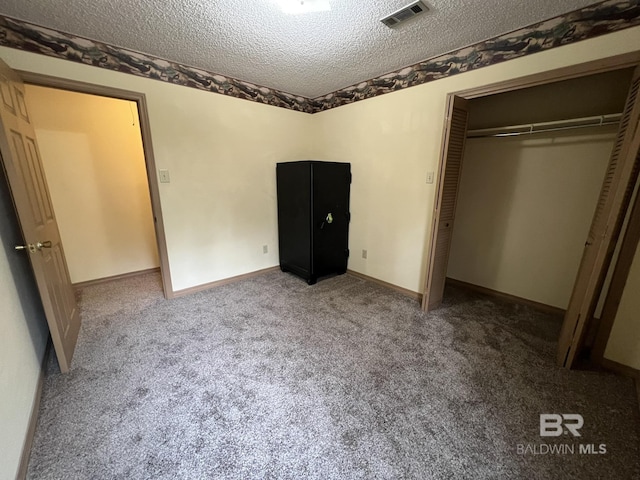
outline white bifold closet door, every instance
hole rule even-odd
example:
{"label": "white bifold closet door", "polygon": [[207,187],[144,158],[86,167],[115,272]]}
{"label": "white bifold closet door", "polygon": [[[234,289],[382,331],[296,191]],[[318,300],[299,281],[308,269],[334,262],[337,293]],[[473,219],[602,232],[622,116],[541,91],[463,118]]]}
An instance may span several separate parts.
{"label": "white bifold closet door", "polygon": [[640,67],[637,67],[634,73],[619,129],[596,208],[569,304],[565,316],[559,340],[557,359],[558,365],[568,368],[574,366],[583,344],[585,333],[594,313],[616,244],[638,175],[639,166],[640,136],[639,122],[640,118]]}
{"label": "white bifold closet door", "polygon": [[454,219],[467,130],[468,116],[468,100],[457,96],[450,96],[448,102],[438,184],[433,213],[430,248],[429,252],[422,305],[423,310],[427,311],[437,308],[442,302],[452,237]]}

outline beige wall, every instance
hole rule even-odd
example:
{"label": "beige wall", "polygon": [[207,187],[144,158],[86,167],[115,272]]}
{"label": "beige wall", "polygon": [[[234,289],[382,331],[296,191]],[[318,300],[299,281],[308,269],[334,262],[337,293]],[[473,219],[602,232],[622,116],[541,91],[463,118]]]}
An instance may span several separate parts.
{"label": "beige wall", "polygon": [[16,474],[35,396],[42,358],[44,354],[48,331],[26,252],[16,252],[12,246],[22,242],[21,233],[3,173],[0,170],[0,431],[0,480],[13,480]]}
{"label": "beige wall", "polygon": [[72,282],[75,283],[153,268],[159,266],[147,177],[136,104],[129,101],[27,85],[26,94],[29,111],[34,125]]}
{"label": "beige wall", "polygon": [[[148,104],[153,145],[157,167],[170,170],[171,184],[159,184],[166,231],[171,277],[174,289],[178,290],[277,265],[277,215],[275,195],[275,162],[312,158],[311,121],[310,115],[91,67],[1,47],[0,57],[15,68],[146,93]],[[3,428],[0,434],[0,479],[13,478],[25,436],[44,346],[31,324],[38,319],[25,313],[6,263],[0,254],[0,423]],[[269,254],[262,254],[263,244],[269,245]],[[46,336],[45,326],[39,333]]]}
{"label": "beige wall", "polygon": [[[14,68],[141,92],[147,95],[154,151],[158,168],[170,169],[172,182],[160,186],[173,287],[177,290],[268,267],[277,264],[277,233],[274,166],[277,161],[314,158],[353,162],[351,250],[350,268],[416,292],[422,289],[428,233],[435,187],[425,183],[426,172],[437,170],[446,97],[447,93],[631,51],[640,44],[640,26],[630,29],[327,111],[313,116],[231,98],[1,47],[0,56]],[[26,395],[14,413],[4,400],[18,390],[31,393],[37,377],[36,363],[42,351],[13,331],[24,330],[25,317],[18,305],[13,283],[0,259],[2,324],[8,336],[0,335],[0,352],[10,345],[23,353],[3,364],[4,372],[21,372],[20,378],[11,374],[2,386],[0,404],[3,413],[27,418],[33,396]],[[2,443],[21,442],[25,435],[24,423],[1,434]],[[3,464],[2,472],[14,472],[15,458]],[[363,260],[359,254],[362,248],[369,249],[369,259]],[[22,367],[23,356],[29,359],[33,367]],[[262,255],[262,244],[269,244],[269,254]]]}
{"label": "beige wall", "polygon": [[558,132],[526,137],[468,139],[465,151],[448,272],[449,277],[563,309],[567,307],[615,137],[616,127],[607,127],[602,129],[587,129],[571,133]]}
{"label": "beige wall", "polygon": [[605,358],[631,367],[640,370],[640,251],[640,244],[636,252],[622,298],[605,352]]}
{"label": "beige wall", "polygon": [[[631,51],[640,40],[640,26],[596,38],[334,109],[312,116],[104,70],[1,47],[0,56],[15,68],[145,92],[147,96],[157,167],[170,169],[172,183],[160,185],[173,286],[178,290],[277,264],[277,237],[274,168],[276,161],[310,158],[350,161],[353,165],[351,247],[350,268],[414,291],[422,291],[426,247],[433,203],[434,185],[425,183],[426,172],[437,170],[445,103],[447,93]],[[262,255],[262,244],[271,246],[269,255]],[[361,249],[368,249],[368,260],[361,259]]]}
{"label": "beige wall", "polygon": [[[351,259],[348,268],[414,291],[421,291],[424,283],[425,255],[436,184],[427,185],[425,180],[427,172],[437,170],[442,135],[446,96],[449,93],[565,66],[634,50],[640,42],[640,27],[624,31],[533,55],[334,109],[316,115],[316,129],[323,139],[319,145],[319,158],[353,162],[352,217],[350,236]],[[361,249],[368,249],[368,259],[361,259]]]}
{"label": "beige wall", "polygon": [[[283,109],[205,92],[6,48],[0,48],[0,57],[15,68],[141,92],[146,95],[149,110],[152,139],[157,168],[170,170],[171,184],[160,184],[160,190],[172,283],[175,291],[276,265],[278,261],[277,250],[277,215],[275,199],[275,162],[312,158],[310,135],[312,116]],[[261,247],[269,245],[269,254],[263,254]]]}
{"label": "beige wall", "polygon": [[10,280],[12,277],[7,256],[3,250],[0,254],[0,275],[4,279],[0,291],[0,366],[0,424],[2,428],[0,439],[0,479],[7,480],[15,478],[31,410],[33,405],[40,368],[40,362],[44,349],[44,339],[47,332],[46,327],[40,334],[44,337],[34,342],[30,336],[28,322],[34,321],[25,315],[18,293]]}

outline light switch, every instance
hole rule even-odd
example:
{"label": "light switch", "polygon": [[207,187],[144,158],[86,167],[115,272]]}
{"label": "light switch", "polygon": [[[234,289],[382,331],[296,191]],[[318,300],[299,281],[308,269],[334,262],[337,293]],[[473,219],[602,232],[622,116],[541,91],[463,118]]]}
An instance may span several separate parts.
{"label": "light switch", "polygon": [[434,172],[432,171],[428,172],[427,171],[426,182],[428,184],[433,184],[434,180]]}
{"label": "light switch", "polygon": [[160,183],[170,183],[170,178],[169,171],[165,169],[160,169],[159,172]]}

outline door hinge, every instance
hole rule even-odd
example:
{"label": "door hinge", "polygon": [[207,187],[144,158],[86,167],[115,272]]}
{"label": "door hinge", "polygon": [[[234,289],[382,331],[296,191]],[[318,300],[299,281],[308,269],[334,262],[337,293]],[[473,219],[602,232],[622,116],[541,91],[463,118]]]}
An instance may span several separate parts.
{"label": "door hinge", "polygon": [[351,256],[350,255],[350,251],[351,250],[347,249],[345,251],[347,257]]}
{"label": "door hinge", "polygon": [[351,216],[350,212],[347,212],[346,217],[347,217],[347,221],[350,222],[351,220]]}
{"label": "door hinge", "polygon": [[350,171],[349,176],[349,182],[351,185],[352,181],[352,174]]}

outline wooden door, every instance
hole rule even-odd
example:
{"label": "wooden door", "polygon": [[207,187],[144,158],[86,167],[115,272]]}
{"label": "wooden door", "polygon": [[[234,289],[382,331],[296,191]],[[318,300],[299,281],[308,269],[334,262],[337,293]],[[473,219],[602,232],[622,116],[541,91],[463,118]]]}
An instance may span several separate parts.
{"label": "wooden door", "polygon": [[557,356],[557,364],[569,368],[574,366],[580,352],[588,325],[592,318],[604,281],[631,197],[639,169],[640,132],[638,125],[640,118],[640,67],[637,67],[634,74],[617,136],[583,253],[583,255],[560,335]]}
{"label": "wooden door", "polygon": [[468,118],[468,101],[462,97],[450,96],[448,103],[441,159],[439,169],[439,178],[434,206],[430,246],[422,305],[423,310],[427,311],[437,308],[442,302],[451,243],[460,176],[464,151]]}
{"label": "wooden door", "polygon": [[33,269],[61,371],[65,372],[69,370],[80,327],[80,319],[53,210],[33,127],[26,107],[24,86],[19,76],[0,60],[0,152],[25,242],[24,251],[15,253],[28,255]]}

